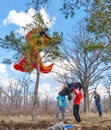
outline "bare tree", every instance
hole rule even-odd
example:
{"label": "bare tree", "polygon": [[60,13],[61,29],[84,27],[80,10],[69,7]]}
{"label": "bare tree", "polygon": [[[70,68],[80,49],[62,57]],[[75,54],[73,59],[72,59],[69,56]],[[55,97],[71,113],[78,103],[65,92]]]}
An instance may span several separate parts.
{"label": "bare tree", "polygon": [[[0,87],[0,100],[1,98],[0,102],[1,110],[3,113],[6,112],[8,114],[12,113],[13,115],[14,113],[19,114],[19,113],[24,114],[28,112],[33,112],[32,111],[32,101],[33,101],[31,97],[32,95],[30,89],[28,88],[32,86],[31,85],[32,82],[26,75],[22,77],[15,80],[16,79],[10,78],[5,78],[4,81],[8,82],[7,87],[4,87],[2,84]],[[27,113],[29,114],[31,113]]]}
{"label": "bare tree", "polygon": [[30,91],[29,89],[32,83],[32,82],[29,77],[24,76],[24,78],[23,76],[20,80],[19,78],[19,83],[21,86],[22,95],[23,99],[22,97],[23,101],[23,105],[24,109],[26,107],[28,107],[29,103],[29,101],[30,93],[29,95]]}
{"label": "bare tree", "polygon": [[[92,47],[89,47],[90,44],[93,43],[97,44],[99,42],[94,39],[91,34],[86,31],[85,24],[83,23],[79,23],[78,30],[77,29],[75,33],[73,30],[73,33],[70,38],[70,42],[65,44],[65,42],[63,46],[62,45],[63,51],[63,53],[65,60],[63,60],[65,65],[64,69],[67,71],[67,75],[65,75],[66,78],[64,79],[69,79],[66,81],[70,82],[75,81],[79,81],[83,84],[83,88],[84,106],[84,113],[90,112],[89,111],[89,95],[88,91],[91,86],[93,85],[99,80],[103,78],[103,74],[109,70],[111,69],[111,64],[107,65],[106,66],[102,60],[103,50],[101,49],[92,50]],[[66,61],[68,62],[66,65]],[[64,77],[64,74],[63,76],[61,77]]]}
{"label": "bare tree", "polygon": [[107,100],[108,104],[107,107],[108,105],[108,109],[110,112],[111,108],[111,78],[110,73],[107,73],[107,74],[104,79],[103,82],[104,87],[105,86],[106,91],[105,96]]}

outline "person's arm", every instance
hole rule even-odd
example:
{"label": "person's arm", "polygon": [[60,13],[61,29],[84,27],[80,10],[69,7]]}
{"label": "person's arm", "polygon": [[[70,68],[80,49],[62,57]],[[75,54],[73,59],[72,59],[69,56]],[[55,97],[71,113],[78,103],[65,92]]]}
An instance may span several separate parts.
{"label": "person's arm", "polygon": [[73,91],[75,95],[82,98],[82,93],[80,89],[79,90],[74,88]]}
{"label": "person's arm", "polygon": [[94,100],[96,97],[96,95],[94,95]]}
{"label": "person's arm", "polygon": [[73,91],[75,95],[78,95],[79,91],[78,90],[74,88]]}

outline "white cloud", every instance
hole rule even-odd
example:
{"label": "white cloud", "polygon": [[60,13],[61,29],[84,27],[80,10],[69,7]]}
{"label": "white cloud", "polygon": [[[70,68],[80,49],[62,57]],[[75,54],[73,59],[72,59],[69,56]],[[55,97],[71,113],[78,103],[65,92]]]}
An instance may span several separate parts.
{"label": "white cloud", "polygon": [[6,75],[2,76],[4,77],[0,77],[0,87],[4,88],[3,89],[3,90],[7,91],[7,87],[9,87],[9,86],[13,89],[20,89],[21,87],[21,85],[19,85],[18,81],[13,78],[10,78]]}
{"label": "white cloud", "polygon": [[[54,63],[54,65],[51,72],[50,72],[46,74],[41,73],[40,77],[41,75],[40,79],[41,81],[45,81],[43,80],[50,82],[51,83],[53,88],[58,87],[62,86],[61,85],[58,81],[58,77],[59,78],[57,74],[55,73],[59,73],[61,75],[70,75],[70,72],[67,72],[65,68],[66,68],[69,63],[68,62],[64,60],[65,61],[57,60],[59,61],[46,62],[45,64],[46,66],[52,63]],[[30,75],[30,77],[34,79],[36,77],[36,73],[34,70]]]}
{"label": "white cloud", "polygon": [[44,83],[40,86],[39,87],[39,93],[45,94],[50,92],[51,91],[50,84],[46,83]]}
{"label": "white cloud", "polygon": [[[103,95],[107,95],[108,93],[108,89],[104,86],[102,84],[98,84],[97,88],[96,86],[96,92],[97,90],[98,94]],[[94,92],[95,88],[94,88],[90,90],[89,91],[90,94],[94,94]]]}
{"label": "white cloud", "polygon": [[49,15],[49,14],[46,13],[45,9],[42,8],[40,11],[40,12],[43,17],[44,21],[46,24],[48,28],[49,28],[54,25],[54,23],[56,19],[55,16],[52,20],[51,22],[50,19],[51,19]]}
{"label": "white cloud", "polygon": [[17,81],[13,78],[9,77],[7,73],[6,66],[5,64],[0,64],[0,87],[3,87],[1,88],[6,89],[10,84],[11,82],[11,86],[14,90],[14,88],[17,89],[17,87],[20,88],[20,86]]}
{"label": "white cloud", "polygon": [[11,23],[17,25],[21,27],[24,26],[32,21],[32,17],[34,14],[35,13],[33,9],[29,9],[28,12],[21,12],[23,11],[19,12],[16,12],[16,10],[11,10],[8,15],[6,19],[5,18],[3,22],[4,24],[5,25],[10,24]]}
{"label": "white cloud", "polygon": [[106,94],[107,92],[107,88],[104,86],[100,84],[96,87],[98,88],[96,89],[99,94]]}
{"label": "white cloud", "polygon": [[[40,80],[44,82],[44,81],[46,82],[47,80],[47,83],[40,84],[42,85],[38,87],[40,88],[39,89],[40,95],[41,93],[44,98],[45,98],[46,95],[44,94],[49,94],[49,96],[53,97],[57,98],[55,97],[59,94],[58,93],[61,89],[63,85],[64,84],[59,83],[57,79],[58,79],[58,77],[56,73],[50,72],[47,74],[42,74],[42,72],[40,76]],[[65,68],[66,66],[64,65],[67,64],[69,63],[67,61],[62,62],[63,61],[59,61],[57,62],[52,62],[54,63],[54,67],[53,65],[52,71],[59,72],[61,74],[66,74],[66,70],[64,69],[63,70],[63,66]],[[30,74],[31,78],[35,78],[36,76],[36,72],[32,72],[31,76]],[[48,62],[44,65],[48,65],[52,63],[51,61],[50,63]],[[66,63],[64,64],[64,62]]]}
{"label": "white cloud", "polygon": [[6,73],[6,65],[2,64],[0,64],[0,75],[2,73]]}
{"label": "white cloud", "polygon": [[38,89],[39,94],[42,100],[44,97],[44,99],[48,97],[46,96],[52,96],[50,95],[51,93],[51,88],[49,83],[44,83],[40,85]]}
{"label": "white cloud", "polygon": [[6,75],[2,75],[2,77],[0,74],[0,87],[4,87],[4,88],[8,86],[7,83],[6,77],[8,77]]}
{"label": "white cloud", "polygon": [[[31,23],[33,20],[32,16],[37,12],[32,8],[31,8],[27,11],[29,12],[24,12],[22,11],[18,12],[15,10],[11,10],[8,15],[7,18],[4,19],[3,22],[4,25],[13,24],[14,24],[20,27],[20,28],[16,30],[18,32],[23,35],[24,35],[24,30],[21,28],[23,27],[27,26],[25,25]],[[50,18],[50,16],[46,13],[45,9],[42,8],[40,11],[41,15],[42,14],[45,24],[46,22],[47,27],[49,27],[49,28],[54,24],[55,20],[55,18]],[[52,19],[52,21],[49,20]]]}
{"label": "white cloud", "polygon": [[[66,71],[66,67],[67,67],[69,63],[68,62],[64,60],[65,61],[61,60],[57,59],[59,60],[54,62],[53,61],[54,65],[52,69],[52,72],[51,72],[47,74],[41,74],[41,78],[44,78],[48,80],[49,79],[51,79],[49,80],[58,84],[58,82],[56,82],[58,78],[58,75],[55,73],[59,73],[61,75],[70,75],[70,72],[68,71]],[[45,65],[52,64],[48,62],[47,62]],[[74,63],[73,64],[74,66]],[[55,85],[56,85],[56,84],[55,83]]]}
{"label": "white cloud", "polygon": [[0,64],[0,87],[6,88],[8,85],[6,78],[7,79],[9,79],[5,77],[9,77],[7,75],[6,65],[4,64]]}
{"label": "white cloud", "polygon": [[[51,98],[57,99],[56,98],[58,94],[58,93],[60,91],[60,86],[58,85],[59,86],[55,86],[55,88],[51,88],[51,87],[50,83],[44,83],[40,85],[38,89],[40,89],[38,91],[41,99],[45,98],[43,99],[47,98],[47,96]],[[59,89],[59,91],[58,91],[58,87]]]}

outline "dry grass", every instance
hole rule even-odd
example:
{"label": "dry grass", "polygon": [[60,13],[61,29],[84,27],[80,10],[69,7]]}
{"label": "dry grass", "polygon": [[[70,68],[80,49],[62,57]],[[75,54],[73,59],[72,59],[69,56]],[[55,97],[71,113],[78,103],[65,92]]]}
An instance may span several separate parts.
{"label": "dry grass", "polygon": [[[104,122],[108,120],[110,120],[111,122],[111,113],[107,113],[109,114],[103,114],[103,116],[101,117],[98,116],[98,114],[88,114],[84,115],[86,114],[81,114],[81,118],[83,123],[88,124],[92,123],[96,124],[94,123]],[[16,116],[5,116],[1,115],[0,118],[0,120],[3,120],[8,122],[12,121],[17,122],[31,122],[31,117],[29,116],[22,116],[24,115]],[[37,115],[37,120],[39,121],[54,122],[54,116],[56,115],[52,114],[54,115],[41,114],[43,115]],[[70,123],[76,123],[75,118],[74,119],[73,115],[66,115],[66,120]],[[61,114],[60,116],[60,122],[61,120]]]}
{"label": "dry grass", "polygon": [[[99,117],[98,114],[86,114],[88,115],[81,114],[82,124],[81,122],[81,127],[78,129],[83,130],[111,130],[111,113],[107,113],[109,114],[103,114],[103,117]],[[32,121],[31,122],[31,117],[29,116],[22,116],[24,115],[18,116],[2,116],[1,114],[0,118],[0,122],[4,121],[4,122],[8,123],[9,121],[9,124],[13,124],[12,123],[17,125],[18,122],[19,124],[19,126],[25,127],[28,126],[26,127],[32,126],[34,125]],[[38,126],[36,127],[41,127],[42,129],[44,123],[46,127],[47,128],[50,124],[50,126],[54,125],[54,114],[50,115],[44,114],[44,113],[40,115],[37,115],[38,121]],[[72,124],[76,124],[75,118],[71,115],[67,114],[66,118],[68,123]],[[61,117],[60,115],[60,119],[61,121]],[[34,127],[35,129],[35,126]]]}
{"label": "dry grass", "polygon": [[[106,120],[111,121],[111,113],[107,114],[103,114],[103,116],[101,117],[98,116],[98,114],[90,114],[84,115],[86,114],[81,114],[81,117],[83,124],[95,124],[99,123],[103,121],[108,121]],[[68,121],[72,123],[76,123],[75,118],[72,116],[68,117],[67,116],[67,121]]]}

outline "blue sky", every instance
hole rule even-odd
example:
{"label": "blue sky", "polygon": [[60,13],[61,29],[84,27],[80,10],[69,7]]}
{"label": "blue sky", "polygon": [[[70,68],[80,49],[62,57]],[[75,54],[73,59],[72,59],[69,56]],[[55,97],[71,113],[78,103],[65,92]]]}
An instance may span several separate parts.
{"label": "blue sky", "polygon": [[[13,31],[21,33],[23,35],[27,34],[25,33],[27,32],[23,32],[22,27],[23,26],[27,23],[31,22],[31,16],[33,15],[34,11],[33,9],[29,9],[27,13],[24,11],[27,9],[26,4],[30,2],[29,0],[1,0],[0,3],[0,37],[4,38],[3,37],[8,34],[13,30]],[[61,12],[59,10],[61,6],[60,0],[52,0],[55,1],[49,4],[51,5],[47,8],[49,9],[41,9],[41,12],[44,17],[44,20],[47,22],[50,18],[52,21],[52,23],[50,23],[49,28],[49,32],[53,32],[55,31],[62,32],[64,33],[64,37],[68,36],[66,35],[72,32],[72,28],[76,28],[77,23],[83,18],[83,16],[84,12],[81,10],[77,10],[76,14],[73,18],[65,19]],[[16,77],[20,76],[18,75],[23,75],[23,73],[22,72],[18,72],[12,69],[12,65],[5,65],[1,62],[3,58],[7,58],[10,54],[10,52],[2,49],[1,47],[0,50],[0,72],[1,76],[6,75],[9,77],[14,75]],[[55,79],[55,75],[51,75],[51,73],[49,74],[42,74],[41,76],[41,80],[40,82],[42,90],[47,87],[48,89],[46,90],[50,91],[50,89],[54,89],[52,87],[59,85]],[[57,69],[56,66],[55,69]],[[61,73],[63,73],[62,70]],[[1,84],[1,80],[0,82]]]}

